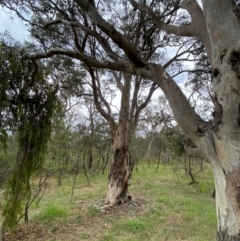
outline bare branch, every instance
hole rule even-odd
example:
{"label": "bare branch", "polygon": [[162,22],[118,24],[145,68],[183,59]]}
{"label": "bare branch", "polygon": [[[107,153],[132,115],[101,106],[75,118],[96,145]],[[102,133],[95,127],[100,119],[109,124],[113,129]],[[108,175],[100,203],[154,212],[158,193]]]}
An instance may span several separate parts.
{"label": "bare branch", "polygon": [[[183,55],[185,54],[192,53],[195,51],[200,50],[202,50],[202,47],[200,47],[196,49],[190,50],[192,47],[193,46],[189,46],[191,47],[186,50],[178,54],[177,54],[166,63],[163,65],[164,70],[165,69],[171,65],[174,61],[179,60],[178,58]],[[182,58],[180,61],[183,60]]]}
{"label": "bare branch", "polygon": [[183,145],[185,150],[188,155],[193,157],[197,157],[201,159],[205,159],[206,158],[204,153],[201,148],[193,147],[192,147],[185,141],[184,140]]}
{"label": "bare branch", "polygon": [[44,28],[48,28],[50,26],[58,24],[64,24],[72,27],[76,27],[81,29],[90,35],[95,37],[101,45],[108,55],[110,57],[114,60],[117,61],[120,59],[119,57],[111,48],[108,41],[98,33],[85,26],[84,25],[77,22],[65,20],[63,19],[56,19],[52,21],[51,21],[44,25]]}
{"label": "bare branch", "polygon": [[208,70],[204,69],[195,69],[191,70],[188,69],[180,71],[170,77],[173,78],[174,78],[179,75],[183,73],[187,73],[185,72],[190,73],[195,73],[199,72],[207,74],[208,74],[212,73]]}

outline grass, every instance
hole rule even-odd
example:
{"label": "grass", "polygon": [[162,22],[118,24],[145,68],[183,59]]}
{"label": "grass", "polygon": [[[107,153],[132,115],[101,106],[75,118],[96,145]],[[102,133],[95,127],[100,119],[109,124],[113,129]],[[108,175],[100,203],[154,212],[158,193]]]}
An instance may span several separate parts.
{"label": "grass", "polygon": [[63,207],[55,206],[50,206],[48,207],[44,207],[38,215],[36,215],[35,219],[42,221],[48,221],[59,218],[63,218],[67,216],[67,212]]}
{"label": "grass", "polygon": [[[210,167],[205,164],[204,171],[198,174],[196,178],[199,183],[198,185],[187,185],[190,181],[189,177],[185,175],[184,170],[180,170],[175,173],[172,165],[160,166],[157,173],[155,170],[157,165],[141,163],[138,167],[138,172],[134,171],[129,192],[133,198],[133,205],[127,204],[115,207],[104,213],[100,211],[99,206],[103,205],[107,186],[106,175],[91,176],[89,186],[86,180],[82,175],[78,177],[72,201],[70,201],[71,196],[72,178],[63,179],[63,187],[57,187],[56,182],[52,180],[49,187],[38,208],[32,207],[29,224],[21,224],[20,228],[28,229],[30,234],[26,240],[30,241],[35,240],[37,241],[44,240],[48,241],[55,240],[59,241],[64,240],[78,241],[76,240],[107,241],[135,241],[148,240],[154,241],[163,240],[174,241],[178,240],[193,241],[204,241],[215,240],[216,226],[215,204],[211,196],[214,186],[213,178]],[[33,230],[36,225],[38,228],[38,233]]]}
{"label": "grass", "polygon": [[98,208],[95,206],[93,205],[91,205],[89,206],[87,211],[89,216],[92,218],[96,216],[100,213],[100,208]]}

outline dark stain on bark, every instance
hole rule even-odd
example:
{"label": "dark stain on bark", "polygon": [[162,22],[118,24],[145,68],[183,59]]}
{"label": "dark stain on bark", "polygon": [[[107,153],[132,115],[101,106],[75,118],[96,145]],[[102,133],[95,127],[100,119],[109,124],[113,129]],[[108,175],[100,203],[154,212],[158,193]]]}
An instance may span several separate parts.
{"label": "dark stain on bark", "polygon": [[[226,174],[225,173],[226,179],[226,194],[228,198],[228,201],[232,208],[237,217],[237,215],[240,211],[240,190],[239,186],[240,182],[240,177],[239,172],[240,168],[237,168],[237,170],[232,171]],[[237,239],[228,239],[231,240],[238,240],[240,241],[240,236],[238,233],[237,237],[235,236],[234,238],[239,238]],[[228,240],[227,238],[226,240]]]}
{"label": "dark stain on bark", "polygon": [[229,230],[225,229],[223,230],[219,230],[217,233],[217,240],[220,241],[240,241],[240,237],[239,234],[236,236],[231,236],[228,231]]}
{"label": "dark stain on bark", "polygon": [[237,121],[238,126],[240,126],[240,116],[238,116]]}
{"label": "dark stain on bark", "polygon": [[229,61],[229,64],[230,62],[232,68],[236,73],[239,78],[240,76],[240,53],[234,50],[231,54]]}
{"label": "dark stain on bark", "polygon": [[214,121],[212,123],[212,127],[214,131],[218,129],[218,125],[221,123],[222,117],[222,107],[218,100],[218,98],[216,94],[215,93],[213,100],[214,105],[215,109],[214,107],[214,112],[212,114],[214,118]]}
{"label": "dark stain on bark", "polygon": [[238,125],[240,126],[240,103],[238,107],[238,113],[239,111],[238,115],[239,114],[238,118],[236,120]]}
{"label": "dark stain on bark", "polygon": [[239,93],[237,89],[232,88],[231,90],[232,94],[237,95],[239,95]]}
{"label": "dark stain on bark", "polygon": [[114,153],[113,158],[113,162],[111,166],[109,176],[109,180],[112,186],[116,182],[118,187],[121,187],[122,191],[119,196],[118,198],[121,200],[128,198],[127,195],[129,183],[129,179],[130,179],[133,166],[130,155],[129,150],[125,147],[121,147],[123,148],[117,148]]}
{"label": "dark stain on bark", "polygon": [[197,129],[196,134],[199,136],[204,136],[205,130],[204,130],[198,126],[197,125]]}
{"label": "dark stain on bark", "polygon": [[221,65],[222,63],[227,51],[225,48],[221,53],[220,55],[220,59]]}
{"label": "dark stain on bark", "polygon": [[233,12],[236,16],[237,17],[239,22],[240,22],[240,4],[237,0],[233,11]]}
{"label": "dark stain on bark", "polygon": [[213,77],[217,77],[220,73],[218,69],[219,68],[215,68],[212,73],[213,75]]}
{"label": "dark stain on bark", "polygon": [[239,210],[240,208],[240,185],[238,185],[237,188],[237,192],[236,199],[238,204]]}
{"label": "dark stain on bark", "polygon": [[218,84],[221,80],[221,73],[218,68],[214,68],[216,69],[212,69],[211,74],[211,81],[213,81],[215,79]]}

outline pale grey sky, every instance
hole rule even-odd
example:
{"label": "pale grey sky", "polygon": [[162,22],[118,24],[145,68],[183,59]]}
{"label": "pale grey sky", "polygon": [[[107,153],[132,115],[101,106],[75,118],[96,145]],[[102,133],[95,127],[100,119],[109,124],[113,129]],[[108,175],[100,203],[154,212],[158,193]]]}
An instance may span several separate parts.
{"label": "pale grey sky", "polygon": [[[6,31],[8,31],[14,39],[19,41],[22,42],[28,38],[29,34],[27,30],[27,28],[22,20],[12,12],[11,11],[11,15],[9,10],[6,10],[0,7],[0,33],[2,33]],[[183,74],[175,78],[176,82],[180,85],[180,87],[184,89],[183,86],[187,79],[187,74]],[[170,49],[169,47],[168,51],[168,55],[170,58],[174,56],[175,50],[174,48]],[[154,95],[154,97],[159,96],[162,92],[157,91]],[[187,96],[188,94],[186,90],[185,89],[184,91]]]}
{"label": "pale grey sky", "polygon": [[[2,8],[0,8],[0,31],[1,33],[7,31],[10,33],[13,38],[19,41],[23,41],[27,39],[28,37],[28,32],[26,27],[23,22],[17,16],[13,14],[12,13],[10,17],[10,12],[9,10],[5,10]],[[12,15],[12,19],[11,17]]]}

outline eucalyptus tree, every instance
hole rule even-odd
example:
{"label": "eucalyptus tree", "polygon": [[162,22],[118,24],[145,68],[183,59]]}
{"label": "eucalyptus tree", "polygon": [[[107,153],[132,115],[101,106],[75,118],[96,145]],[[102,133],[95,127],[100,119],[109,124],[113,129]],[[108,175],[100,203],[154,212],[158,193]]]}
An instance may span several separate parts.
{"label": "eucalyptus tree", "polygon": [[[6,6],[17,11],[28,10],[34,14],[35,22],[25,19],[39,28],[45,48],[29,57],[35,64],[38,59],[48,58],[54,55],[64,55],[78,59],[88,66],[93,77],[96,68],[108,69],[123,72],[127,75],[134,75],[154,81],[163,91],[170,105],[175,118],[178,124],[184,132],[195,144],[196,148],[186,147],[188,153],[209,160],[213,168],[216,188],[216,203],[218,226],[218,240],[239,240],[240,220],[240,213],[238,196],[240,179],[239,170],[239,134],[240,117],[239,106],[240,100],[239,93],[240,89],[239,82],[240,73],[239,68],[240,59],[239,40],[239,11],[233,0],[202,0],[202,8],[196,0],[170,1],[136,1],[132,0],[120,2],[101,1],[97,3],[93,1],[81,0],[70,1],[66,7],[59,1],[38,1],[39,5],[30,0],[20,1],[1,1]],[[205,55],[210,65],[213,91],[214,120],[206,121],[197,114],[173,78],[172,69],[167,67],[171,64],[181,71],[178,60],[188,58],[182,53],[189,53],[198,55],[202,48],[199,40],[206,51]],[[118,24],[121,19],[109,19],[109,12],[118,10],[115,4],[126,5],[127,14],[122,14],[122,20],[137,13],[144,14],[159,37],[159,39],[151,38],[152,34],[146,30],[153,29],[142,24],[132,32],[132,36],[126,36]],[[149,60],[135,42],[138,31],[147,34],[142,40],[148,40],[147,48],[153,49],[152,40],[158,48],[158,42],[167,41],[169,45],[179,45],[185,42],[185,48],[178,52],[168,61],[164,61],[160,51],[156,51],[156,59]],[[57,38],[67,42],[64,47],[55,42]],[[43,35],[52,30],[52,38]],[[95,47],[99,50],[97,55],[91,47]],[[102,58],[102,52],[106,53],[104,61]],[[192,43],[192,49],[186,43]],[[68,19],[61,17],[65,14]],[[185,11],[178,11],[181,7]],[[192,42],[197,39],[198,44]],[[40,13],[45,16],[42,19]]]}
{"label": "eucalyptus tree", "polygon": [[[157,84],[151,81],[150,75],[140,74],[132,69],[133,57],[136,61],[137,66],[142,64],[139,59],[140,55],[145,61],[161,63],[174,76],[183,71],[182,62],[188,60],[195,50],[202,50],[196,39],[181,39],[177,37],[172,38],[171,45],[175,46],[178,50],[172,59],[167,58],[166,48],[169,44],[169,36],[163,33],[144,11],[132,11],[130,4],[125,1],[117,1],[113,3],[109,1],[102,1],[95,5],[93,1],[94,16],[101,18],[99,13],[112,24],[114,24],[118,38],[122,36],[124,41],[116,43],[108,34],[78,2],[68,1],[47,1],[41,0],[37,3],[27,0],[25,1],[4,1],[2,5],[14,11],[31,26],[31,35],[39,44],[40,52],[34,55],[29,56],[37,68],[39,59],[47,59],[57,55],[65,56],[81,61],[79,68],[83,67],[88,71],[95,102],[98,111],[107,121],[110,127],[113,141],[113,151],[112,162],[109,174],[109,182],[106,203],[111,205],[126,198],[128,189],[128,181],[131,176],[133,164],[129,147],[134,136],[141,111],[147,106],[155,89]],[[114,79],[120,92],[121,98],[118,120],[114,120],[111,104],[104,96],[104,90],[110,86],[103,86],[103,78]],[[184,23],[188,19],[184,16],[177,17],[176,13],[177,5],[171,1],[163,10],[163,18],[167,20],[169,14],[173,12],[173,18]],[[125,48],[131,51],[132,45],[135,53],[126,53]],[[33,13],[33,18],[27,18],[25,12],[29,14]],[[158,3],[153,1],[152,5],[158,8]],[[124,72],[118,74],[116,71]]]}

